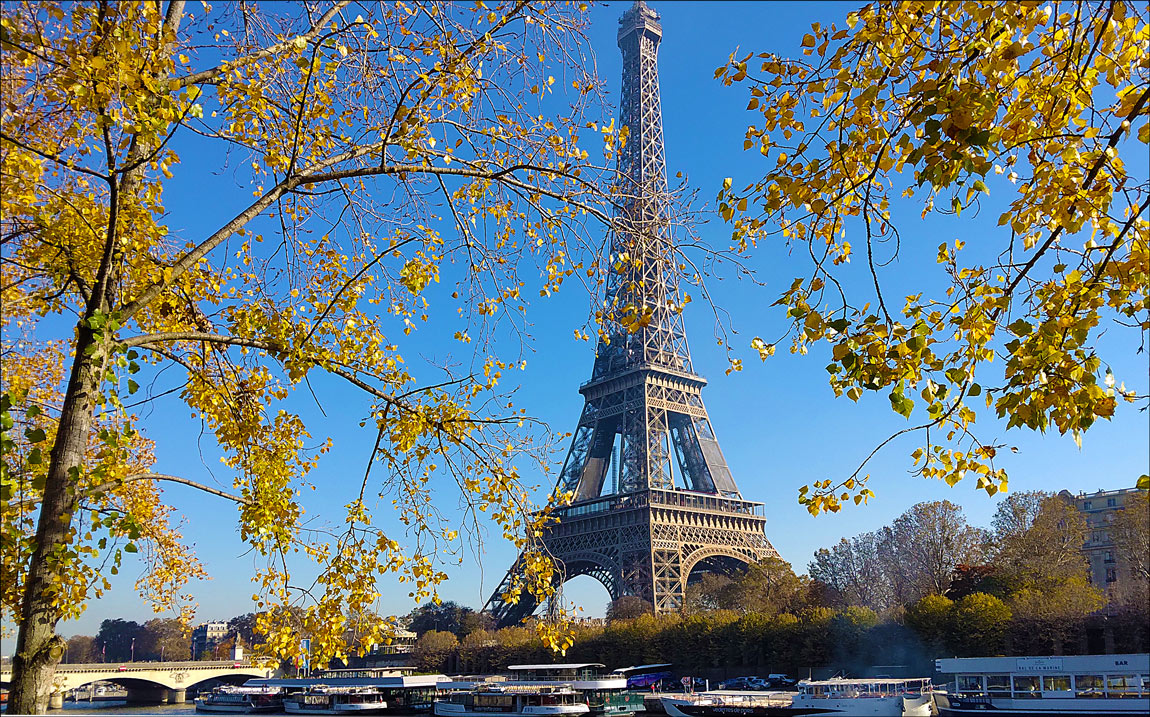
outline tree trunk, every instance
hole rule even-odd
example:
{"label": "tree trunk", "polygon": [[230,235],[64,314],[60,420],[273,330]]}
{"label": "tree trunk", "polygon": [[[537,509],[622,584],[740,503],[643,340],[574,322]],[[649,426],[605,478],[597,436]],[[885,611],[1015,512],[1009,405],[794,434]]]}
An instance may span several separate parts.
{"label": "tree trunk", "polygon": [[55,632],[60,610],[55,605],[60,579],[62,555],[71,541],[72,520],[77,500],[76,489],[93,420],[98,381],[103,357],[92,329],[87,326],[86,317],[78,325],[74,360],[51,454],[37,526],[35,548],[30,561],[21,608],[21,620],[12,664],[13,678],[8,707],[9,714],[39,714],[46,711],[53,684],[55,669],[63,655],[66,644]]}

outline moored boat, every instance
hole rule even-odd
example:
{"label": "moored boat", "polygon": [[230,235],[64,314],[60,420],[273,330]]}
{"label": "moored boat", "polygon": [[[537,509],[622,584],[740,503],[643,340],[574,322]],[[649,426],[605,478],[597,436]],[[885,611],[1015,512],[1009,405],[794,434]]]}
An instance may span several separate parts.
{"label": "moored boat", "polygon": [[263,687],[254,687],[220,686],[195,699],[196,712],[244,714],[280,712],[283,708],[283,693],[279,688]]}
{"label": "moored boat", "polygon": [[808,715],[838,715],[889,717],[929,717],[932,713],[932,693],[930,680],[925,678],[901,679],[844,679],[820,680],[805,680],[798,683],[798,691],[713,691],[685,697],[664,697],[662,703],[669,717],[786,717]]}
{"label": "moored boat", "polygon": [[849,679],[838,678],[829,680],[803,680],[798,683],[798,693],[793,697],[791,714],[841,714],[861,717],[868,715],[887,717],[930,717],[933,713],[933,693],[930,678],[893,678]]}
{"label": "moored boat", "polygon": [[[296,708],[315,715],[319,704],[324,701],[323,693],[333,694],[340,691],[361,690],[361,694],[375,693],[384,705],[372,707],[379,714],[406,715],[430,712],[435,698],[443,686],[453,683],[446,676],[434,674],[429,675],[383,676],[362,670],[328,670],[323,676],[314,678],[265,678],[249,680],[247,686],[258,685],[284,689],[288,694],[288,699],[298,697],[310,690],[317,690],[313,697],[314,705],[297,704]],[[354,708],[350,706],[340,709],[338,713],[357,711],[367,708]]]}
{"label": "moored boat", "polygon": [[569,685],[551,686],[509,685],[501,686],[485,685],[474,690],[452,694],[437,699],[434,705],[434,714],[438,717],[457,717],[488,716],[494,713],[506,715],[542,715],[571,716],[588,715],[590,710],[582,695],[574,691]]}
{"label": "moored boat", "polygon": [[554,687],[567,686],[579,695],[588,706],[590,715],[597,717],[609,717],[632,714],[643,709],[643,695],[628,691],[629,682],[628,676],[617,671],[607,674],[599,672],[606,666],[601,663],[573,663],[569,664],[529,664],[508,666],[509,677],[502,685],[524,687]]}
{"label": "moored boat", "polygon": [[1012,717],[1036,717],[1042,715],[1150,715],[1150,653],[1135,654],[1023,657],[953,658],[936,660],[936,671],[955,677],[946,690],[935,693],[935,699],[941,717],[992,713]]}
{"label": "moored boat", "polygon": [[302,692],[292,694],[284,698],[284,710],[290,714],[317,714],[328,715],[351,714],[367,715],[386,714],[389,705],[383,692],[374,687],[331,687],[324,685],[316,685]]}
{"label": "moored boat", "polygon": [[691,695],[662,696],[661,700],[662,710],[670,717],[771,717],[791,715],[818,714],[818,712],[796,712],[791,708],[795,692],[746,691],[717,690]]}

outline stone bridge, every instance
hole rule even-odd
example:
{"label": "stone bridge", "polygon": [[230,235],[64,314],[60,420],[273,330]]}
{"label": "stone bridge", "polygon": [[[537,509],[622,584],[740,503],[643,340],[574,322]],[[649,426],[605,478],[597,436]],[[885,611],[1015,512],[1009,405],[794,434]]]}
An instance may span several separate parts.
{"label": "stone bridge", "polygon": [[[274,677],[277,670],[270,666],[264,666],[248,661],[228,661],[95,663],[91,664],[60,664],[55,672],[55,687],[49,706],[56,708],[62,707],[64,694],[71,689],[98,681],[112,682],[125,688],[128,692],[127,701],[132,702],[161,703],[185,703],[187,688],[208,680],[216,679],[240,685],[248,679]],[[10,668],[6,666],[0,674],[0,686],[8,688],[11,681]]]}

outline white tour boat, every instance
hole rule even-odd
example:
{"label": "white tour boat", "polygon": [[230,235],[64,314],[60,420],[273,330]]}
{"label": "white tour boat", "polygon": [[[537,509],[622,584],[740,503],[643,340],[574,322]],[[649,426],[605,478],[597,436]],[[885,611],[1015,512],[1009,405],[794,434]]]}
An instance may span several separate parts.
{"label": "white tour boat", "polygon": [[992,713],[1012,717],[1027,717],[1045,715],[1150,715],[1150,654],[1134,654],[1026,657],[953,658],[936,660],[936,671],[954,676],[953,682],[935,695],[939,713],[943,717]]}
{"label": "white tour boat", "polygon": [[302,692],[289,695],[284,698],[284,710],[290,714],[317,714],[328,715],[351,714],[385,714],[389,705],[383,692],[373,687],[332,687],[325,685],[315,685]]}
{"label": "white tour boat", "polygon": [[571,663],[567,664],[537,664],[511,665],[507,667],[509,675],[506,681],[498,684],[505,686],[551,687],[566,686],[582,696],[582,700],[587,704],[591,715],[595,717],[611,717],[619,715],[628,715],[643,709],[643,695],[628,691],[628,676],[617,672],[604,674],[599,671],[606,667],[601,663]]}
{"label": "white tour boat", "polygon": [[838,715],[893,717],[929,717],[932,713],[932,693],[930,680],[925,678],[901,679],[886,678],[872,679],[843,679],[819,680],[805,680],[798,683],[798,691],[711,691],[692,696],[662,698],[663,706],[669,717],[786,717],[808,715]]}
{"label": "white tour boat", "polygon": [[196,712],[246,714],[280,712],[283,708],[283,699],[282,690],[277,687],[220,686],[194,700]]}
{"label": "white tour boat", "polygon": [[588,715],[590,710],[582,695],[568,685],[546,686],[520,685],[508,685],[503,686],[485,685],[474,690],[452,694],[437,699],[434,705],[434,714],[438,717],[471,717],[478,716],[489,717],[493,714],[516,715],[573,716]]}
{"label": "white tour boat", "polygon": [[827,680],[803,680],[798,683],[798,692],[792,700],[791,712],[782,714],[841,714],[861,717],[865,715],[900,717],[930,717],[933,713],[933,694],[930,678],[894,678],[848,679],[838,678]]}

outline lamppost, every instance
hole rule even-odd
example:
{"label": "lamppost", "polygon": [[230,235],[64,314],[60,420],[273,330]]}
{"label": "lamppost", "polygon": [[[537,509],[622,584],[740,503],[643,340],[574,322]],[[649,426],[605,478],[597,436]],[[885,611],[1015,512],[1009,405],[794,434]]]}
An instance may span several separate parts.
{"label": "lamppost", "polygon": [[136,640],[134,636],[131,641],[130,652],[131,656],[130,661],[134,663],[134,647]]}
{"label": "lamppost", "polygon": [[166,643],[165,645],[161,645],[161,656],[160,661],[163,662],[164,660],[164,654],[166,647]]}

